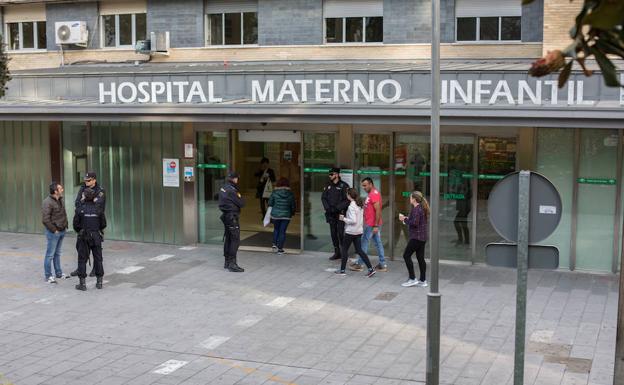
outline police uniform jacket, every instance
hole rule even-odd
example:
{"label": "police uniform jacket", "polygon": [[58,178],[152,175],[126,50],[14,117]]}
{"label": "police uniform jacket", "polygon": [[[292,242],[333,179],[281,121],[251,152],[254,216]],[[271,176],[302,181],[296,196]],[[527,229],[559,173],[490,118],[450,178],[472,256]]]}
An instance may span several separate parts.
{"label": "police uniform jacket", "polygon": [[336,184],[329,180],[322,194],[322,201],[325,213],[327,219],[337,219],[340,214],[344,215],[349,205],[349,201],[347,197],[347,192],[349,185],[340,179]]}
{"label": "police uniform jacket", "polygon": [[86,240],[102,241],[102,232],[107,226],[106,218],[104,212],[99,205],[94,202],[83,202],[77,210],[73,220],[73,227],[75,232],[82,238]]}
{"label": "police uniform jacket", "polygon": [[234,184],[228,181],[219,191],[219,208],[224,214],[231,213],[239,214],[241,210],[245,203],[240,193],[238,187]]}
{"label": "police uniform jacket", "polygon": [[[94,201],[95,204],[100,207],[103,212],[105,209],[106,196],[105,195],[105,189],[97,183],[92,188],[96,194]],[[75,200],[75,208],[76,208],[85,202],[82,199],[82,195],[84,191],[87,187],[84,183],[82,183],[78,193]]]}

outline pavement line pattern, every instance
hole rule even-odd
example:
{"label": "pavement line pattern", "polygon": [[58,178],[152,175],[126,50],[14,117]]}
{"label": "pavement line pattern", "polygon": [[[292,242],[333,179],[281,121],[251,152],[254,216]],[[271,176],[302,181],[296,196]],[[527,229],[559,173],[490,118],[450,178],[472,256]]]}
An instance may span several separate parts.
{"label": "pavement line pattern", "polygon": [[201,343],[201,346],[206,349],[211,350],[215,349],[219,346],[226,342],[230,339],[230,337],[214,335],[205,340]]}
{"label": "pavement line pattern", "polygon": [[155,257],[148,259],[151,261],[158,261],[156,262],[164,261],[168,259],[172,258],[176,255],[170,254],[162,254]]}
{"label": "pavement line pattern", "polygon": [[142,266],[130,266],[117,271],[115,272],[118,274],[125,274],[127,275],[143,269],[145,268]]}
{"label": "pavement line pattern", "polygon": [[262,320],[263,318],[262,316],[252,315],[247,315],[234,324],[237,326],[246,327],[250,327],[256,324]]}
{"label": "pavement line pattern", "polygon": [[290,303],[296,299],[292,297],[276,297],[275,299],[265,305],[272,307],[281,308],[282,308],[286,306]]}
{"label": "pavement line pattern", "polygon": [[153,371],[153,373],[165,375],[171,374],[172,373],[184,366],[188,364],[188,361],[170,360],[168,360],[160,365],[157,369]]}

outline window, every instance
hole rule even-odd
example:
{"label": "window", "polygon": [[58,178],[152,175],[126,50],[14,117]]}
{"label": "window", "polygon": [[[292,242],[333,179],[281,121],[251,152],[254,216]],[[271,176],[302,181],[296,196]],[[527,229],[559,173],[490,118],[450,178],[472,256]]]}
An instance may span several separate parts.
{"label": "window", "polygon": [[134,47],[137,41],[146,39],[147,35],[146,13],[131,14],[103,15],[101,23],[102,27],[102,34],[101,39],[103,47]]}
{"label": "window", "polygon": [[383,17],[344,17],[340,18],[325,18],[325,39],[326,43],[360,43],[383,42]]}
{"label": "window", "polygon": [[458,17],[456,27],[456,41],[521,41],[521,16],[489,16],[487,17]]}
{"label": "window", "polygon": [[236,13],[216,13],[207,15],[207,45],[237,45],[258,44],[258,27],[257,12],[238,12]]}
{"label": "window", "polygon": [[6,42],[9,50],[41,50],[46,49],[47,42],[46,27],[46,21],[31,21],[29,22],[14,22],[6,23],[5,30]]}

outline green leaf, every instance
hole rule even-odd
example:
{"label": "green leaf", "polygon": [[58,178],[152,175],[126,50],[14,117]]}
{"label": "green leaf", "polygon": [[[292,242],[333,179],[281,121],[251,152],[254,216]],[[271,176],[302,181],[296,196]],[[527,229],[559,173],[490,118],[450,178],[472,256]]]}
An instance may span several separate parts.
{"label": "green leaf", "polygon": [[584,16],[582,20],[582,25],[589,25],[594,28],[605,30],[610,30],[623,23],[624,21],[624,1],[620,0],[614,1],[610,1],[602,0],[599,4],[592,12]]}
{"label": "green leaf", "polygon": [[559,77],[558,78],[558,87],[561,88],[565,85],[567,81],[570,76],[573,63],[572,59],[570,62],[566,64],[560,73]]}
{"label": "green leaf", "polygon": [[617,73],[616,69],[614,65],[606,55],[595,46],[590,47],[590,51],[595,57],[598,64],[601,69],[605,83],[608,87],[619,87],[620,85],[618,80]]}
{"label": "green leaf", "polygon": [[606,54],[610,54],[617,55],[624,58],[624,48],[620,41],[613,42],[613,40],[609,39],[607,34],[605,37],[602,37],[596,41],[596,47]]}

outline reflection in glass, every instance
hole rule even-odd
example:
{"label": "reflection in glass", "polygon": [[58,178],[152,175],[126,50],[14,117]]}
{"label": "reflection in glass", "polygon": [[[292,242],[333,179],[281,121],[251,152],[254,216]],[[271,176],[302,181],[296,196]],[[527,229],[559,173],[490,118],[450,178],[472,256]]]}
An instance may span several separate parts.
{"label": "reflection in glass", "polygon": [[218,194],[219,190],[224,183],[227,172],[228,138],[227,132],[198,132],[197,137],[197,164],[198,162],[197,174],[199,221],[199,241],[202,243],[213,243],[218,244],[222,243],[223,237],[223,225],[219,218],[221,214],[218,208]]}
{"label": "reflection in glass", "polygon": [[363,42],[363,18],[359,17],[355,18],[345,18],[345,42]]}
{"label": "reflection in glass", "polygon": [[37,48],[40,49],[45,49],[47,45],[47,41],[46,22],[44,21],[39,21],[41,22],[37,22],[37,44],[38,42]]}
{"label": "reflection in glass", "polygon": [[241,30],[242,21],[240,13],[225,13],[225,45],[240,45],[242,41]]}
{"label": "reflection in glass", "polygon": [[366,23],[366,42],[383,42],[383,17],[365,17]]}
{"label": "reflection in glass", "polygon": [[144,13],[140,14],[136,14],[135,17],[135,21],[136,41],[142,40],[146,40],[147,36],[147,33],[146,14]]}
{"label": "reflection in glass", "polygon": [[209,45],[223,45],[223,14],[208,14],[209,34]]}
{"label": "reflection in glass", "polygon": [[457,41],[476,41],[477,36],[476,34],[477,26],[476,28],[477,22],[477,17],[463,17],[461,18],[457,18]]}
{"label": "reflection in glass", "polygon": [[119,45],[124,46],[132,45],[132,14],[123,14],[119,16]]}
{"label": "reflection in glass", "polygon": [[480,35],[479,39],[483,41],[492,40],[499,40],[499,17],[481,17],[479,21],[480,25]]}
{"label": "reflection in glass", "polygon": [[257,44],[258,36],[257,13],[253,12],[243,13],[243,44]]}
{"label": "reflection in glass", "polygon": [[116,47],[116,26],[115,15],[106,15],[102,17],[103,21],[104,31],[104,47]]}
{"label": "reflection in glass", "polygon": [[343,18],[326,18],[326,43],[343,43]]}
{"label": "reflection in glass", "polygon": [[501,40],[521,40],[521,17],[501,17]]}
{"label": "reflection in glass", "polygon": [[12,50],[16,50],[20,49],[19,44],[19,23],[8,23],[8,41],[9,49]]}
{"label": "reflection in glass", "polygon": [[31,49],[35,48],[34,43],[34,23],[32,22],[23,22],[22,25],[22,31],[23,35],[22,42],[22,48],[27,49]]}

